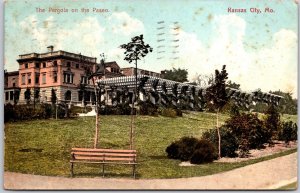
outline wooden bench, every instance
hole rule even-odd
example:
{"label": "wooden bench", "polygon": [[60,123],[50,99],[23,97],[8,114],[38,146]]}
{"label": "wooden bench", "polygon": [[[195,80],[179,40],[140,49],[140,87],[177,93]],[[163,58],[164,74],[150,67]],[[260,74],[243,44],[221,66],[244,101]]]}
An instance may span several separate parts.
{"label": "wooden bench", "polygon": [[115,164],[128,165],[132,165],[133,169],[132,173],[134,178],[135,178],[135,171],[137,163],[136,159],[137,155],[136,150],[132,150],[110,149],[102,149],[82,148],[72,148],[71,153],[71,158],[70,162],[71,166],[71,177],[73,177],[73,164],[76,163],[81,163],[98,164],[102,164],[102,174],[104,178],[104,166],[107,164]]}

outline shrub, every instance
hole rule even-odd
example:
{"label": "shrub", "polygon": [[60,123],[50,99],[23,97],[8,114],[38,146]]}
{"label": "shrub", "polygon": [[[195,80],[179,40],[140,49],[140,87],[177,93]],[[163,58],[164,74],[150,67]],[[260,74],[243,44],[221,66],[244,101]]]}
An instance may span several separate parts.
{"label": "shrub", "polygon": [[157,116],[158,114],[158,108],[154,105],[152,103],[144,102],[139,104],[140,108],[139,113],[141,115],[146,115]]}
{"label": "shrub", "polygon": [[215,149],[213,145],[213,144],[206,140],[202,139],[203,140],[198,141],[198,143],[197,143],[194,151],[190,159],[192,164],[199,164],[212,162],[213,160],[217,158],[217,153],[216,155]]}
{"label": "shrub", "polygon": [[[238,143],[240,147],[247,144],[248,147],[241,147],[247,149],[249,149],[262,148],[264,143],[270,142],[272,136],[272,132],[271,130],[266,128],[263,121],[259,120],[256,114],[249,114],[241,113],[243,114],[233,116],[228,120],[226,122],[226,127],[228,127],[232,135],[236,137],[238,139]],[[242,144],[241,142],[246,139],[248,141],[247,143],[243,142]]]}
{"label": "shrub", "polygon": [[169,146],[167,147],[166,151],[168,155],[169,158],[175,159],[179,159],[182,161],[189,161],[194,151],[195,147],[198,142],[198,139],[191,137],[184,137],[179,140],[174,142]]}
{"label": "shrub", "polygon": [[7,122],[15,120],[15,115],[14,106],[9,103],[5,105],[4,106],[4,122]]}
{"label": "shrub", "polygon": [[168,158],[175,159],[179,159],[179,144],[175,142],[174,142],[166,148],[166,150]]}
{"label": "shrub", "polygon": [[191,137],[184,137],[179,140],[174,142],[166,148],[166,150],[168,158],[175,159],[179,159],[182,161],[189,161],[189,160],[194,164],[198,164],[211,162],[218,157],[216,155],[214,146],[208,141],[203,139],[201,140]]}
{"label": "shrub", "polygon": [[177,115],[177,111],[175,109],[169,108],[163,108],[161,111],[161,115],[163,116],[175,118]]}
{"label": "shrub", "polygon": [[[267,127],[269,131],[268,135],[269,134],[270,135],[269,137],[271,140],[271,138],[276,136],[278,131],[280,130],[280,126],[281,124],[280,119],[280,115],[277,109],[274,105],[270,105],[272,106],[269,106],[266,112],[266,116],[267,115],[264,121],[266,129]],[[270,142],[272,141],[268,141]]]}
{"label": "shrub", "polygon": [[279,140],[284,140],[288,145],[289,141],[297,140],[297,124],[292,122],[293,121],[288,121],[290,122],[283,122],[282,124],[282,128],[279,132],[278,137]]}
{"label": "shrub", "polygon": [[[233,135],[227,127],[224,126],[220,128],[221,142],[221,155],[224,157],[236,157],[237,155],[236,150],[237,152],[238,147],[239,147],[237,138]],[[210,131],[207,131],[202,135],[202,139],[205,139],[209,141],[214,145],[215,149],[218,149],[218,137],[217,130],[215,129],[211,129]]]}

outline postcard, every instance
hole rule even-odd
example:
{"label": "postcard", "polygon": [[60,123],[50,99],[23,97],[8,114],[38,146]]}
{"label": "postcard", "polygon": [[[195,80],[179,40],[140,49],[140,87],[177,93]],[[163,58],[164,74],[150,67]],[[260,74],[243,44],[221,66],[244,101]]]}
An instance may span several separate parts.
{"label": "postcard", "polygon": [[297,186],[297,126],[298,0],[220,0],[216,1],[202,0],[173,1],[169,0],[136,1],[124,0],[63,0],[45,1],[29,0],[25,1],[5,0],[4,5],[4,159],[4,189],[11,190],[277,190],[295,190]]}

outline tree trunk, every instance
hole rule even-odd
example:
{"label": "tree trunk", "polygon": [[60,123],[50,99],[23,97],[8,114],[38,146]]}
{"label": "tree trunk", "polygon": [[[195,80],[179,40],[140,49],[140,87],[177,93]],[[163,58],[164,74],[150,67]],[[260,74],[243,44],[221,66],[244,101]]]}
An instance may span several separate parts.
{"label": "tree trunk", "polygon": [[219,118],[218,120],[219,116],[219,109],[217,109],[217,115],[216,113],[217,117],[217,126],[218,140],[218,157],[220,160],[221,156],[221,138],[219,124]]}
{"label": "tree trunk", "polygon": [[95,81],[93,77],[92,81],[93,79],[93,83],[95,95],[95,101],[96,99],[95,106],[96,117],[95,124],[95,133],[94,144],[94,148],[97,148],[99,128],[99,122],[98,118],[99,120],[98,111],[98,95],[97,90],[95,85]]}
{"label": "tree trunk", "polygon": [[[133,100],[132,103],[131,118],[130,136],[130,149],[133,149],[133,145],[134,133],[134,120],[135,122],[134,107],[135,105],[134,104],[136,100],[137,102],[138,100],[137,85],[137,59],[135,59],[135,93],[134,91],[135,98],[134,96],[135,100],[134,102]],[[135,113],[137,114],[137,110]]]}

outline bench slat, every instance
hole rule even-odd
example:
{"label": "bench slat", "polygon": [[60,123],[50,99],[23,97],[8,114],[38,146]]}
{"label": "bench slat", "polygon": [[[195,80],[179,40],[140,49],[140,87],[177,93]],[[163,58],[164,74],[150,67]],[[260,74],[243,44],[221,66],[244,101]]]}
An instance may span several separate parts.
{"label": "bench slat", "polygon": [[101,161],[86,161],[82,160],[84,161],[80,160],[72,160],[69,162],[74,163],[85,163],[90,164],[88,163],[95,164],[110,164],[125,165],[138,165],[138,163],[134,162],[107,162],[103,161],[105,162]]}
{"label": "bench slat", "polygon": [[135,159],[131,158],[124,158],[108,157],[99,157],[83,156],[75,156],[75,159],[78,160],[96,160],[111,161],[135,161]]}
{"label": "bench slat", "polygon": [[113,149],[101,149],[85,148],[72,148],[72,152],[73,150],[74,152],[77,151],[92,152],[107,152],[122,153],[136,153],[136,150],[129,150]]}
{"label": "bench slat", "polygon": [[97,153],[93,152],[72,152],[72,154],[76,155],[74,156],[79,155],[89,155],[98,156],[113,157],[136,157],[136,154],[130,154],[132,153],[128,154],[112,153],[101,153],[95,152]]}

